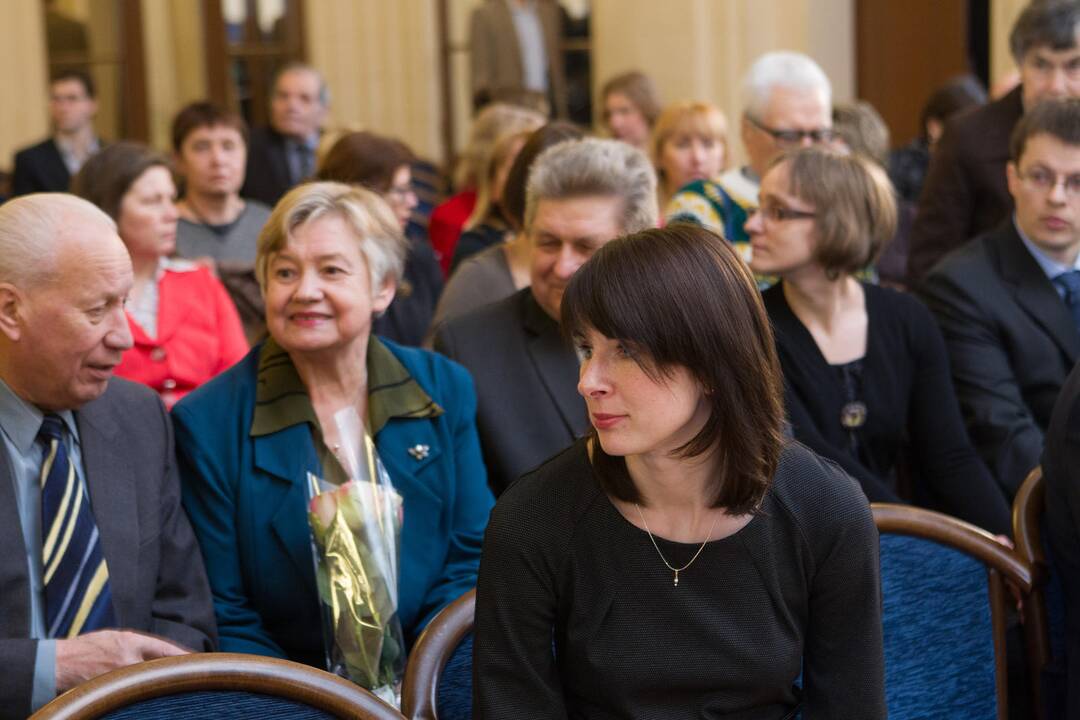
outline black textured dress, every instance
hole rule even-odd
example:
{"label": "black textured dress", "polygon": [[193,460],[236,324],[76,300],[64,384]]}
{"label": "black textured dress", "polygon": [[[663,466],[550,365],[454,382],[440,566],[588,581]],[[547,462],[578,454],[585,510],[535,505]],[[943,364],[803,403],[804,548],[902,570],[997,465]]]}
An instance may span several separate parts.
{"label": "black textured dress", "polygon": [[[678,587],[646,535],[618,512],[596,480],[582,440],[511,486],[499,499],[486,534],[478,584],[474,654],[474,713],[476,718],[726,718],[792,718],[801,702],[803,718],[885,718],[877,532],[866,500],[857,483],[795,442],[788,444],[759,514],[736,534],[707,544],[695,562],[679,575]],[[700,547],[656,539],[671,565],[682,567]]]}

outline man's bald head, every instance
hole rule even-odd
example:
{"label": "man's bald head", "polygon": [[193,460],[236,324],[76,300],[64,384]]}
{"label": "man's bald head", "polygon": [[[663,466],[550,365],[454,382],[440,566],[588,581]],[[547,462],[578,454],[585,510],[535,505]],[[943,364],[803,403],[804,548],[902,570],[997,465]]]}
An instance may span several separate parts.
{"label": "man's bald head", "polygon": [[[54,279],[62,253],[69,245],[90,242],[119,242],[116,225],[110,217],[90,202],[66,193],[38,193],[20,197],[0,205],[0,283],[9,283],[27,289]],[[99,226],[103,232],[71,232],[76,229],[83,231]]]}

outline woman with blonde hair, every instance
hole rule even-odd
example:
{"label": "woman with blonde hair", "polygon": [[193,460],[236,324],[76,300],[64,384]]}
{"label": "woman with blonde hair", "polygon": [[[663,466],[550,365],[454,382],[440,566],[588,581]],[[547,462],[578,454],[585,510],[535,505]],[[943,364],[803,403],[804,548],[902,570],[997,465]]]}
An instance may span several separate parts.
{"label": "woman with blonde hair", "polygon": [[522,131],[501,137],[494,145],[484,163],[477,187],[477,201],[456,246],[450,268],[451,273],[467,258],[491,246],[501,244],[512,237],[512,226],[503,204],[503,196],[509,171],[532,131]]}
{"label": "woman with blonde hair", "polygon": [[479,177],[483,174],[485,161],[489,156],[492,147],[502,136],[523,131],[532,131],[544,124],[546,118],[536,111],[510,104],[497,102],[483,108],[474,118],[468,142],[457,162],[453,177],[453,183],[457,193],[435,208],[429,221],[429,238],[440,263],[444,276],[448,275],[455,248],[465,224],[473,212],[477,201]]}
{"label": "woman with blonde hair", "polygon": [[785,379],[786,404],[794,436],[822,456],[835,461],[860,483],[870,501],[899,502],[905,495],[905,475],[911,485],[910,500],[944,511],[995,533],[1009,533],[1010,515],[1005,498],[968,439],[950,374],[943,337],[928,309],[912,296],[859,281],[855,274],[871,264],[895,230],[897,214],[894,192],[883,168],[863,156],[847,156],[822,148],[806,148],[780,156],[761,179],[760,206],[745,224],[753,252],[750,266],[756,273],[780,277],[780,281],[762,294],[772,322]]}
{"label": "woman with blonde hair", "polygon": [[695,181],[706,180],[719,175],[727,164],[727,123],[724,114],[715,106],[707,102],[687,101],[668,105],[660,115],[653,129],[650,146],[651,156],[658,173],[658,197],[661,209],[665,207],[671,197],[683,187]]}
{"label": "woman with blonde hair", "polygon": [[601,91],[604,123],[612,137],[627,143],[643,151],[648,152],[649,137],[661,111],[661,105],[655,85],[649,77],[643,73],[635,70],[620,74],[609,79],[604,85]]}

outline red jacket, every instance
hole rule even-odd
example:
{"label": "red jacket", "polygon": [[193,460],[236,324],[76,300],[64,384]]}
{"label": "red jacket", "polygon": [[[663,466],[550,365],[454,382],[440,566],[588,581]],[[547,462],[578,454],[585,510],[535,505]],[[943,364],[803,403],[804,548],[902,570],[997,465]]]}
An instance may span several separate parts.
{"label": "red jacket", "polygon": [[150,338],[129,313],[128,319],[135,345],[125,353],[115,372],[117,376],[148,385],[159,393],[167,407],[171,407],[180,397],[232,365],[246,354],[248,347],[241,322],[234,305],[223,285],[204,266],[188,270],[165,269],[158,281],[157,338]]}
{"label": "red jacket", "polygon": [[476,205],[477,195],[476,190],[466,190],[455,195],[433,209],[429,222],[428,235],[443,273],[444,278],[448,276],[455,248],[463,228]]}

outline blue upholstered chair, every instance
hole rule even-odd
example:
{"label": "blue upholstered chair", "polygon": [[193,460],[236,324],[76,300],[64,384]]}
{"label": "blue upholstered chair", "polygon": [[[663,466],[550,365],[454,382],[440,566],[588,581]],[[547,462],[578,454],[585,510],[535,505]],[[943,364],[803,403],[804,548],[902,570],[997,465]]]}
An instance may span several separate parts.
{"label": "blue upholstered chair", "polygon": [[880,536],[886,693],[890,720],[946,718],[952,720],[1005,718],[1007,713],[1007,688],[1005,664],[1006,593],[1003,580],[1011,581],[1025,594],[1031,590],[1031,568],[1017,554],[996,542],[988,532],[943,514],[907,506],[874,503],[873,512]]}
{"label": "blue upholstered chair", "polygon": [[1029,597],[1025,599],[1025,620],[1024,633],[1026,642],[1029,673],[1031,677],[1035,720],[1051,720],[1065,715],[1065,604],[1061,580],[1048,556],[1045,534],[1042,527],[1042,519],[1044,512],[1044,490],[1041,467],[1036,467],[1028,476],[1016,494],[1013,505],[1013,528],[1017,551],[1031,566],[1033,573],[1033,587]]}
{"label": "blue upholstered chair", "polygon": [[472,632],[475,610],[475,590],[471,590],[445,608],[433,618],[417,641],[409,657],[402,689],[402,713],[410,720],[470,720],[472,707]]}
{"label": "blue upholstered chair", "polygon": [[154,660],[107,673],[73,689],[42,708],[32,716],[32,720],[141,720],[161,717],[197,720],[216,717],[265,720],[328,720],[332,718],[352,718],[364,720],[404,720],[400,713],[371,694],[347,681],[318,669],[288,661],[258,656],[227,653],[197,654]]}

